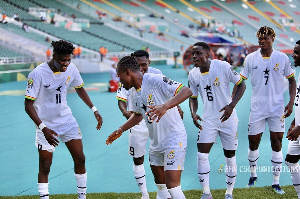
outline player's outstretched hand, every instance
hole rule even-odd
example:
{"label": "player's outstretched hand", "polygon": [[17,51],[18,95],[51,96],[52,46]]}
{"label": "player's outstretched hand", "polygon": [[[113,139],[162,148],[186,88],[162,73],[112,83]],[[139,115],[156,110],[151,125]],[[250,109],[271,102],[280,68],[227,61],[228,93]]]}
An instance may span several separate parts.
{"label": "player's outstretched hand", "polygon": [[293,111],[293,103],[288,103],[286,107],[285,106],[284,114],[285,119],[286,118],[290,116]]}
{"label": "player's outstretched hand", "polygon": [[158,123],[161,118],[167,111],[167,109],[163,103],[162,105],[148,106],[147,107],[151,109],[145,113],[148,117],[148,119],[152,122],[156,120],[156,123]]}
{"label": "player's outstretched hand", "polygon": [[45,127],[42,132],[43,132],[45,137],[49,144],[55,147],[58,146],[59,141],[56,139],[58,138],[54,137],[59,135],[54,131],[46,127]]}
{"label": "player's outstretched hand", "polygon": [[202,127],[198,121],[198,120],[202,121],[201,117],[197,114],[192,114],[192,118],[195,125],[195,126],[201,130],[203,130]]}
{"label": "player's outstretched hand", "polygon": [[115,131],[110,135],[109,136],[106,141],[106,145],[113,144],[111,143],[117,139],[122,135],[123,131],[119,128],[119,129]]}
{"label": "player's outstretched hand", "polygon": [[224,112],[220,119],[222,123],[223,122],[226,121],[231,115],[233,111],[234,106],[233,108],[230,103],[229,105],[227,105],[220,110],[219,112],[225,111]]}
{"label": "player's outstretched hand", "polygon": [[297,125],[297,126],[290,131],[287,136],[286,136],[288,140],[295,141],[297,140],[300,134],[300,126]]}
{"label": "player's outstretched hand", "polygon": [[100,130],[102,126],[103,121],[101,116],[98,111],[95,111],[94,113],[95,117],[98,122],[97,126],[96,127],[97,130]]}

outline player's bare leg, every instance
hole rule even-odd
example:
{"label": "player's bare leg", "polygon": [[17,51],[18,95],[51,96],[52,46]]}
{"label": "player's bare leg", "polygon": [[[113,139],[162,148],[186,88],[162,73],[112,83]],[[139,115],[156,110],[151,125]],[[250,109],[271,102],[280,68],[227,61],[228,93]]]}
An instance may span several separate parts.
{"label": "player's bare leg", "polygon": [[38,151],[39,153],[39,164],[38,183],[38,188],[39,194],[41,199],[49,199],[49,187],[48,178],[50,171],[51,163],[52,165],[53,153],[51,152],[47,152],[49,151],[39,149]]}
{"label": "player's bare leg", "polygon": [[180,183],[181,179],[181,176],[182,170],[166,170],[165,173],[165,177],[166,185],[170,194],[172,198],[177,199],[185,199],[185,197],[182,191]]}
{"label": "player's bare leg", "polygon": [[157,166],[151,165],[150,164],[151,168],[154,178],[155,182],[157,186],[157,199],[162,199],[171,198],[171,196],[168,191],[165,180],[165,176],[164,167],[162,166]]}
{"label": "player's bare leg", "polygon": [[74,139],[75,140],[71,140],[65,143],[72,156],[74,163],[74,168],[75,176],[77,183],[77,188],[78,198],[83,199],[87,198],[86,197],[86,191],[87,187],[86,186],[87,180],[87,176],[85,166],[85,156],[83,152],[83,147],[81,138],[76,140]]}

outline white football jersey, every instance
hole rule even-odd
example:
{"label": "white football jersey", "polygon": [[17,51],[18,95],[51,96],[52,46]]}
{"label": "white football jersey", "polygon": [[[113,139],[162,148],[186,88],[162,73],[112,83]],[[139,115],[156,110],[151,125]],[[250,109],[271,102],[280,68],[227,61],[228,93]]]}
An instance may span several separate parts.
{"label": "white football jersey", "polygon": [[158,74],[162,74],[162,72],[158,69],[152,67],[148,67],[148,69],[147,73]]}
{"label": "white football jersey", "polygon": [[299,105],[300,101],[299,99],[300,97],[300,77],[299,75],[297,86],[295,101],[295,126],[300,125],[300,103]]}
{"label": "white football jersey", "polygon": [[[214,123],[219,122],[223,112],[219,112],[221,109],[232,102],[230,86],[230,82],[231,82],[237,85],[241,83],[242,79],[236,71],[231,68],[230,64],[224,61],[216,60],[211,60],[210,68],[208,73],[201,73],[200,69],[199,67],[195,67],[190,71],[188,76],[189,86],[193,93],[192,97],[196,98],[199,92],[204,105],[202,119],[207,122],[212,122]],[[237,120],[236,110],[234,109],[231,116],[227,121]]]}
{"label": "white football jersey", "polygon": [[38,66],[29,74],[28,78],[28,82],[25,94],[25,98],[32,100],[34,100],[34,107],[39,117],[46,126],[53,130],[57,130],[76,121],[72,114],[71,110],[67,104],[67,91],[70,85],[76,88],[81,88],[84,83],[82,79],[78,70],[74,64],[70,63],[66,71],[64,72],[53,73],[46,61]]}
{"label": "white football jersey", "polygon": [[[135,90],[135,88],[131,88],[128,90],[127,90],[123,87],[121,83],[119,84],[119,88],[117,92],[117,99],[122,101],[126,102],[127,106],[127,110],[129,111],[133,111],[132,104],[129,93],[133,91],[131,90]],[[145,128],[147,128],[146,124],[144,120],[142,120],[139,124],[131,128],[135,131],[144,131]],[[148,67],[148,69],[147,73],[160,74],[162,74],[162,72],[158,69],[150,67]]]}
{"label": "white football jersey", "polygon": [[295,75],[288,58],[287,55],[278,51],[274,50],[269,58],[263,58],[260,52],[260,48],[258,50],[248,55],[245,60],[244,65],[240,73],[243,79],[247,79],[251,73],[252,94],[251,103],[251,117],[253,120],[253,122],[258,121],[265,118],[275,116],[283,116],[284,112],[284,100],[283,96],[284,92],[284,77],[289,78]]}
{"label": "white football jersey", "polygon": [[[168,148],[173,147],[181,147],[185,148],[187,143],[187,137],[185,128],[182,120],[179,114],[177,107],[174,107],[168,110],[163,116],[158,123],[150,121],[145,113],[151,109],[148,106],[160,105],[165,103],[176,94],[184,86],[179,83],[169,79],[163,75],[159,74],[152,74],[148,73],[143,75],[142,88],[137,91],[134,89],[130,94],[132,97],[133,109],[136,114],[142,114],[147,126],[149,131],[150,141],[150,147],[151,151],[155,151],[160,152]],[[181,146],[176,146],[179,144]]]}

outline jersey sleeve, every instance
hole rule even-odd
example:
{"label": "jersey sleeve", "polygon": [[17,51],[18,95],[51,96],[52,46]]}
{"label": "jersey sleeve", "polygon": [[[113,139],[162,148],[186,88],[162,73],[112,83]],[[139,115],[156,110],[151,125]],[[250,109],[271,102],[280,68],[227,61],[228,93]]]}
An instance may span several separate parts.
{"label": "jersey sleeve", "polygon": [[226,74],[230,82],[234,83],[235,85],[239,85],[242,81],[242,76],[240,76],[233,68],[232,69],[230,65],[226,63]]}
{"label": "jersey sleeve", "polygon": [[240,76],[245,80],[247,80],[251,72],[251,67],[250,58],[249,60],[250,56],[247,56],[245,59],[244,64],[240,73]]}
{"label": "jersey sleeve", "polygon": [[125,89],[121,83],[119,83],[119,87],[117,93],[117,99],[122,101],[127,102],[129,94],[128,90]]}
{"label": "jersey sleeve", "polygon": [[159,83],[164,94],[170,98],[176,95],[184,86],[184,85],[180,83],[170,79],[165,76],[161,75],[160,76]]}
{"label": "jersey sleeve", "polygon": [[285,61],[284,74],[287,79],[288,79],[294,76],[294,70],[293,70],[289,60],[287,56],[285,54]]}
{"label": "jersey sleeve", "polygon": [[33,70],[28,76],[27,86],[25,94],[25,97],[26,99],[35,100],[38,95],[40,88],[41,82],[41,78],[37,73],[37,71]]}
{"label": "jersey sleeve", "polygon": [[190,72],[188,76],[188,85],[192,92],[192,94],[191,98],[197,98],[198,96],[198,90],[195,84],[195,81],[194,81],[192,73]]}
{"label": "jersey sleeve", "polygon": [[82,88],[84,84],[84,83],[80,74],[76,66],[74,64],[74,78],[70,85],[76,88]]}
{"label": "jersey sleeve", "polygon": [[130,111],[132,111],[136,114],[141,114],[142,112],[142,111],[137,102],[137,97],[136,90],[130,90],[128,98],[129,98],[131,99],[127,102],[129,103],[128,105],[130,109]]}

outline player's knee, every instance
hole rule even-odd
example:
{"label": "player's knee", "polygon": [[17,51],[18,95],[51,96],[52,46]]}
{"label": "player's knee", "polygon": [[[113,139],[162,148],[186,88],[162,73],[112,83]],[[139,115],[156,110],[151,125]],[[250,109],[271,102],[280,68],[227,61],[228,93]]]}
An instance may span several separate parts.
{"label": "player's knee", "polygon": [[291,155],[287,154],[285,160],[286,165],[289,166],[288,164],[293,164],[298,162],[299,160],[299,158],[300,156]]}
{"label": "player's knee", "polygon": [[77,166],[81,166],[85,165],[85,155],[83,154],[79,156],[78,155],[75,159],[74,157],[74,164]]}
{"label": "player's knee", "polygon": [[39,167],[39,172],[43,174],[44,175],[48,175],[50,172],[50,166],[52,165],[48,164],[44,163],[45,164],[40,164]]}
{"label": "player's knee", "polygon": [[225,150],[224,148],[224,154],[226,158],[231,158],[235,156],[235,150]]}
{"label": "player's knee", "polygon": [[133,160],[135,165],[142,165],[144,162],[144,156],[141,157],[135,158],[133,158]]}

